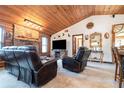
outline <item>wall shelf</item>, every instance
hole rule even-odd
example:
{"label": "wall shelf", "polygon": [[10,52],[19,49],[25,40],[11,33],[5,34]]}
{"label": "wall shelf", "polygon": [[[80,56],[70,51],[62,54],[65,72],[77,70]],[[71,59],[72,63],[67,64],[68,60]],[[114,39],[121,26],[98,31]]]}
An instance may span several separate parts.
{"label": "wall shelf", "polygon": [[28,41],[33,41],[38,42],[38,40],[33,38],[19,38],[15,37],[17,38],[13,38],[17,40]]}

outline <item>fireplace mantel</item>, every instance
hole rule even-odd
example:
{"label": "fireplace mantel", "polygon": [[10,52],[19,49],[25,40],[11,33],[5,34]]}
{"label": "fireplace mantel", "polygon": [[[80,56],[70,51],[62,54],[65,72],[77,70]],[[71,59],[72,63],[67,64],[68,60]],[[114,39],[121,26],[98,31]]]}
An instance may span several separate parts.
{"label": "fireplace mantel", "polygon": [[60,50],[62,49],[57,49],[53,50],[53,56],[58,59],[62,59],[63,57],[67,56],[67,50],[62,50],[64,49]]}

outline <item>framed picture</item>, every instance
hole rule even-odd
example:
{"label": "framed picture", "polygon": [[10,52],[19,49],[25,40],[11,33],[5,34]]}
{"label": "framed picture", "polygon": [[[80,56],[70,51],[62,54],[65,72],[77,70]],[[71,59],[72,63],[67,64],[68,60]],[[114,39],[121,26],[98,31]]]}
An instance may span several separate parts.
{"label": "framed picture", "polygon": [[94,25],[94,23],[93,22],[89,22],[86,27],[89,29],[92,29]]}
{"label": "framed picture", "polygon": [[5,38],[8,40],[12,40],[12,36],[13,36],[12,32],[5,32]]}

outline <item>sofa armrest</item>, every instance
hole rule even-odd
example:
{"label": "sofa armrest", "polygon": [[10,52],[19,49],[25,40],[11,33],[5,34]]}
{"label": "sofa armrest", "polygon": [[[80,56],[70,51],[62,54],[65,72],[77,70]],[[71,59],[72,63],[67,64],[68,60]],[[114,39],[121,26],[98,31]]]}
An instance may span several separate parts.
{"label": "sofa armrest", "polygon": [[56,76],[57,72],[57,62],[56,61],[54,62],[48,62],[43,65],[38,71],[34,71],[34,84],[37,86],[42,85],[49,81]]}

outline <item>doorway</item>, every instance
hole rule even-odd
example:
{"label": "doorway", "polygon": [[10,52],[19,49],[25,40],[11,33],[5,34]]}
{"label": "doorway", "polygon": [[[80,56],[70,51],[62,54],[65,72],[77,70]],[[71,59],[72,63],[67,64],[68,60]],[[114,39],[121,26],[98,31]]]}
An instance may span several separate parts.
{"label": "doorway", "polygon": [[[112,47],[116,47],[121,51],[123,51],[124,49],[124,24],[115,24],[114,26],[113,24],[112,35]],[[112,54],[112,62],[114,62],[113,58],[114,59],[113,55]]]}
{"label": "doorway", "polygon": [[121,49],[124,49],[124,24],[116,24],[113,26],[112,35],[112,47],[117,47]]}
{"label": "doorway", "polygon": [[77,53],[75,52],[77,52],[79,47],[83,46],[83,34],[76,34],[78,35],[73,35],[72,38],[72,53],[73,55]]}

